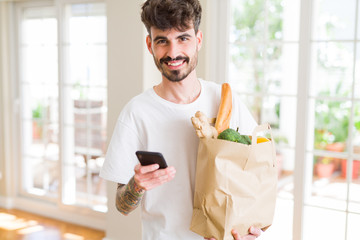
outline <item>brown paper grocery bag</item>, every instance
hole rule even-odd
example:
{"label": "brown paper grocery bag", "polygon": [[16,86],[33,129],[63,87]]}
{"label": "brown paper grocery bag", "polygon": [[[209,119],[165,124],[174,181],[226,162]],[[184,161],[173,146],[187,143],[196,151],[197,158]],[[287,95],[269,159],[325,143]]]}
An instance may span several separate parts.
{"label": "brown paper grocery bag", "polygon": [[236,229],[242,236],[248,234],[248,229],[253,226],[264,230],[272,224],[276,199],[277,183],[276,155],[274,142],[270,141],[257,144],[257,133],[266,130],[271,131],[269,124],[265,124],[255,127],[252,137],[252,145],[247,145],[218,139],[204,138],[200,140],[197,160],[195,189],[193,213],[190,229],[194,232],[207,238],[215,237],[218,240],[233,240],[231,233],[231,229]]}

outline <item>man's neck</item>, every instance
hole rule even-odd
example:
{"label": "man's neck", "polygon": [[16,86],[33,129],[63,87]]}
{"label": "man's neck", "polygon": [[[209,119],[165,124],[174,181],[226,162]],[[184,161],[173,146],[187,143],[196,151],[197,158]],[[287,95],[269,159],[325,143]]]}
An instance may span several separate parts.
{"label": "man's neck", "polygon": [[177,82],[172,82],[167,79],[163,77],[162,82],[158,85],[154,86],[154,89],[157,95],[166,100],[174,103],[181,104],[188,104],[193,102],[199,97],[201,90],[201,85],[199,81],[196,76],[195,71],[186,78],[181,81]]}

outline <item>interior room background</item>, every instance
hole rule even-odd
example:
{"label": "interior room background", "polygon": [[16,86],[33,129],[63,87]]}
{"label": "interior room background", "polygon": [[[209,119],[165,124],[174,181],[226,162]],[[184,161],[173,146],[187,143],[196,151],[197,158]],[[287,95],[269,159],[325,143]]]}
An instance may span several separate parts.
{"label": "interior room background", "polygon": [[[139,17],[141,0],[96,0],[16,1],[0,0],[0,207],[16,208],[107,231],[105,239],[140,239],[139,210],[127,217],[120,216],[114,205],[116,184],[104,181],[98,176],[117,117],[125,103],[133,96],[158,83],[160,76],[145,45],[146,31]],[[332,1],[328,0],[201,0],[203,11],[201,29],[204,34],[204,44],[199,57],[198,75],[209,81],[230,82],[235,93],[241,96],[259,123],[270,122],[276,143],[279,172],[278,196],[273,226],[259,239],[301,240],[322,239],[358,240],[356,225],[360,220],[360,39],[359,0]]]}

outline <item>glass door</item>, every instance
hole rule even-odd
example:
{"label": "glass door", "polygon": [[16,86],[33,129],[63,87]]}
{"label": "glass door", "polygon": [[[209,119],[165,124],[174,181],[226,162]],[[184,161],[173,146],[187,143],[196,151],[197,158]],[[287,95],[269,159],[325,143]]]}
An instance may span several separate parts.
{"label": "glass door", "polygon": [[[333,1],[329,0],[298,1],[284,0],[230,0],[231,18],[229,32],[229,81],[235,85],[237,91],[244,99],[259,123],[267,122],[271,124],[277,145],[279,174],[278,196],[273,226],[263,234],[263,238],[280,239],[307,239],[355,240],[359,238],[357,227],[360,220],[360,63],[360,0]],[[295,129],[299,126],[303,127],[299,131],[304,133],[303,142],[295,142]],[[304,117],[297,115],[296,107],[303,105],[307,111],[302,113]],[[301,145],[306,146],[303,152],[295,152]],[[298,171],[296,177],[297,185],[294,186],[294,171]],[[308,22],[309,26],[300,29],[301,24]],[[308,52],[300,54],[297,49],[304,49]],[[303,162],[294,164],[296,159]],[[294,210],[294,203],[299,207]],[[300,12],[308,13],[300,16]],[[303,30],[307,27],[309,31]]]}
{"label": "glass door", "polygon": [[57,29],[56,8],[49,6],[44,7],[39,7],[27,8],[23,10],[22,14],[19,50],[20,55],[21,71],[19,71],[20,79],[22,138],[22,187],[27,192],[41,196],[45,196],[53,199],[57,197],[60,183],[59,148],[59,95],[58,68]]}
{"label": "glass door", "polygon": [[360,181],[359,177],[360,165],[359,151],[360,137],[359,80],[359,39],[358,35],[359,17],[359,1],[353,0],[347,0],[342,2],[327,0],[313,0],[313,8],[310,64],[311,64],[309,103],[309,116],[307,157],[308,165],[313,167],[307,171],[312,173],[312,179],[306,189],[304,213],[304,239],[355,239],[359,237],[356,225],[360,219]]}
{"label": "glass door", "polygon": [[264,238],[285,240],[292,239],[292,228],[294,197],[294,178],[296,127],[297,122],[296,115],[297,96],[298,92],[297,87],[299,48],[299,13],[300,0],[230,0],[230,6],[231,12],[229,38],[229,64],[228,69],[229,81],[235,87],[235,91],[241,96],[259,124],[264,123],[270,123],[277,150],[278,175],[279,179],[277,203],[273,225],[264,234]]}
{"label": "glass door", "polygon": [[77,205],[104,212],[107,210],[106,203],[105,181],[99,178],[99,171],[103,162],[106,146],[107,84],[107,36],[106,9],[105,4],[101,2],[91,3],[61,4],[61,0],[58,5],[39,5],[34,2],[19,5],[19,89],[21,101],[21,138],[19,142],[21,146],[22,192],[31,196],[67,205]]}
{"label": "glass door", "polygon": [[106,202],[105,181],[99,177],[99,172],[103,162],[106,146],[107,82],[106,12],[105,5],[101,3],[92,3],[90,4],[79,4],[65,5],[62,44],[64,73],[62,81],[63,107],[64,111],[63,120],[63,178],[63,204],[76,204],[92,206],[96,209],[106,211]]}

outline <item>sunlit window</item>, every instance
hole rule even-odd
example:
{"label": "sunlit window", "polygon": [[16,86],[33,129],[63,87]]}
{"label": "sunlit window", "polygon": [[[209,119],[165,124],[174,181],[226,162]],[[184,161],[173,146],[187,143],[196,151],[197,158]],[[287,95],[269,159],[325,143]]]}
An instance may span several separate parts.
{"label": "sunlit window", "polygon": [[[272,127],[274,139],[277,144],[277,152],[279,172],[279,190],[273,226],[264,234],[267,238],[285,240],[299,237],[293,235],[293,223],[294,197],[303,198],[303,239],[341,239],[350,240],[358,238],[356,225],[360,218],[360,78],[359,70],[360,66],[360,3],[355,0],[336,1],[328,0],[313,0],[301,5],[307,11],[311,13],[311,24],[305,27],[311,28],[310,35],[301,31],[300,24],[308,21],[300,16],[300,1],[286,0],[231,0],[231,17],[229,32],[229,80],[235,86],[238,93],[245,101],[259,123],[269,122]],[[308,119],[306,123],[306,147],[305,172],[302,178],[304,185],[304,196],[294,195],[295,147],[297,120],[301,119],[296,110],[300,99],[304,100],[302,104],[307,104],[308,113],[303,113]],[[306,51],[309,57],[304,65],[299,63],[299,49],[305,49],[300,43],[300,38],[307,39],[310,46]],[[298,79],[299,72],[308,70],[299,67],[309,68],[309,79]],[[309,81],[309,89],[296,88],[303,81]]]}
{"label": "sunlit window", "polygon": [[24,192],[55,201],[61,197],[61,203],[69,205],[79,205],[89,207],[95,210],[106,211],[106,200],[105,183],[98,175],[103,162],[106,146],[107,82],[107,53],[106,10],[105,3],[61,4],[62,17],[58,16],[59,9],[53,6],[35,7],[24,7],[20,17],[19,54],[19,70],[21,99],[22,153],[22,188]]}
{"label": "sunlit window", "polygon": [[277,148],[277,159],[279,182],[278,198],[273,226],[266,233],[265,238],[292,239],[293,199],[293,180],[295,152],[297,88],[299,36],[299,9],[300,1],[286,0],[231,0],[231,11],[229,45],[229,64],[228,68],[229,80],[235,87],[236,92],[241,96],[258,123],[270,123]]}

